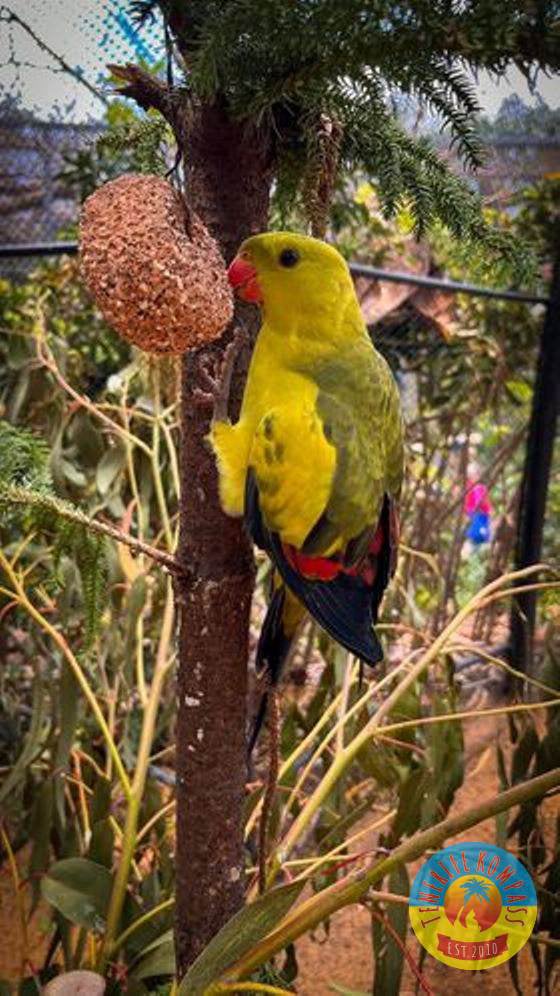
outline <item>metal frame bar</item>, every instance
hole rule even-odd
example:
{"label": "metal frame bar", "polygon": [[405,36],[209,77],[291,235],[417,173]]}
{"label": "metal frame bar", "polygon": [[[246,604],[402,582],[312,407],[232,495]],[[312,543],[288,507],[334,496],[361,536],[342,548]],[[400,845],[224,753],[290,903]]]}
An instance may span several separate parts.
{"label": "metal frame bar", "polygon": [[[350,262],[349,267],[354,275],[382,281],[392,282],[443,291],[449,293],[461,293],[474,296],[498,299],[522,303],[547,305],[549,301],[548,297],[524,291],[506,290],[482,287],[471,284],[434,277],[388,270],[360,263]],[[52,255],[76,254],[78,250],[78,243],[69,241],[45,242],[27,244],[12,244],[0,245],[0,258],[19,258]]]}

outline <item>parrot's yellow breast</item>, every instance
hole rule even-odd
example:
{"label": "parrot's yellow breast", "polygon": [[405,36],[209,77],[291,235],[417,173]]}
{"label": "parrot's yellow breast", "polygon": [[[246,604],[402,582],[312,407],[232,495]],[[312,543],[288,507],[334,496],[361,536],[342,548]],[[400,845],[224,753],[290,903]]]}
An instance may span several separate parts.
{"label": "parrot's yellow breast", "polygon": [[291,366],[289,335],[282,339],[263,328],[257,341],[249,372],[239,421],[235,425],[219,422],[213,425],[209,438],[218,459],[221,504],[227,514],[239,516],[243,514],[246,476],[249,468],[253,469],[257,478],[263,514],[269,527],[279,534],[284,542],[300,547],[324,509],[332,486],[336,465],[336,450],[326,437],[317,407],[318,386],[314,381]]}

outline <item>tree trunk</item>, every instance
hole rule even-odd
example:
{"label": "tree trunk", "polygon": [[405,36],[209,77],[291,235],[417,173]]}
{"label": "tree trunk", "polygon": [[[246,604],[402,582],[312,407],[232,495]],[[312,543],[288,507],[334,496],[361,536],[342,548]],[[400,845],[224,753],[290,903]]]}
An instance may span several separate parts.
{"label": "tree trunk", "polygon": [[[242,904],[244,891],[243,812],[246,771],[246,695],[249,619],[253,582],[252,549],[240,521],[225,517],[219,505],[215,461],[205,441],[212,412],[196,403],[192,395],[199,384],[201,350],[185,355],[182,374],[181,483],[179,559],[185,573],[175,586],[180,618],[180,656],[178,673],[177,748],[176,945],[179,978],[212,937]],[[246,236],[266,228],[270,179],[266,138],[228,119],[224,111],[217,105],[202,108],[189,124],[185,150],[188,200],[218,241],[228,262]],[[238,373],[232,394],[232,415],[237,413],[243,379]],[[256,328],[255,309],[244,309],[244,324]],[[222,349],[210,346],[209,351],[219,358]]]}
{"label": "tree trunk", "polygon": [[[550,301],[548,305],[541,337],[525,463],[519,504],[515,567],[521,569],[540,561],[548,489],[560,403],[560,241],[556,248]],[[528,673],[532,665],[532,648],[536,614],[536,592],[525,592],[518,595],[513,602],[510,623],[511,662],[518,670]]]}

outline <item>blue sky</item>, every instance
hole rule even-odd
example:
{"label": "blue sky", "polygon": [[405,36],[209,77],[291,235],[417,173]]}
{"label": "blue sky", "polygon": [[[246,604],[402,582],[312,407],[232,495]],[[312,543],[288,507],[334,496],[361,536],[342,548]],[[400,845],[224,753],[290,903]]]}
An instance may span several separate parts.
{"label": "blue sky", "polygon": [[[73,67],[80,70],[91,83],[102,83],[106,62],[133,61],[140,53],[148,62],[161,56],[161,41],[157,25],[145,31],[135,41],[126,12],[126,4],[118,0],[10,0],[6,5],[29,24],[33,31]],[[9,94],[20,94],[23,105],[46,117],[57,111],[64,119],[81,120],[99,116],[104,107],[84,87],[61,72],[53,72],[54,61],[18,26],[0,23],[0,97]],[[478,82],[479,99],[486,113],[494,115],[504,97],[516,92],[528,104],[534,100],[522,75],[513,68],[498,84],[483,73]],[[541,75],[538,85],[539,91],[545,101],[554,107],[560,106],[560,76],[549,79]]]}

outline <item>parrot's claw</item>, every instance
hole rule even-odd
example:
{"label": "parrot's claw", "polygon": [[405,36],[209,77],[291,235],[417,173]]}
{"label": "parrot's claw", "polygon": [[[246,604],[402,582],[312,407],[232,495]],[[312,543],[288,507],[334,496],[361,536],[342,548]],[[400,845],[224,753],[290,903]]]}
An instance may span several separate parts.
{"label": "parrot's claw", "polygon": [[199,381],[201,386],[193,390],[193,399],[196,404],[213,410],[213,421],[228,421],[228,405],[231,388],[231,384],[235,363],[243,347],[247,345],[249,340],[246,330],[239,326],[234,333],[232,339],[225,349],[222,357],[218,358],[213,354],[207,353],[199,358]]}

